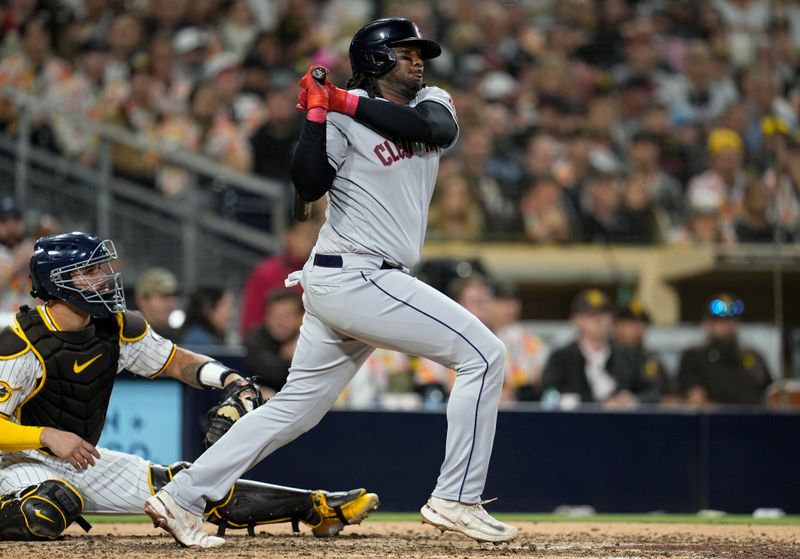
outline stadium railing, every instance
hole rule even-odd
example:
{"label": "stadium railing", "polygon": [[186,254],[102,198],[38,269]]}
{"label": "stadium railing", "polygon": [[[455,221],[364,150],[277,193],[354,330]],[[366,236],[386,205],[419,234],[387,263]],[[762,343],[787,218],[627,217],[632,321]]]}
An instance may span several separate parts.
{"label": "stadium railing", "polygon": [[[152,142],[118,127],[92,122],[75,115],[68,116],[93,135],[98,144],[96,165],[89,167],[76,160],[32,145],[33,118],[51,117],[56,110],[24,92],[3,85],[0,89],[0,97],[11,102],[16,110],[16,135],[0,132],[0,194],[14,194],[30,215],[52,214],[66,229],[81,229],[116,240],[129,277],[135,278],[141,270],[151,266],[165,266],[177,274],[184,289],[191,290],[199,278],[219,282],[236,291],[254,262],[279,248],[288,213],[287,185],[230,169],[190,150],[163,142]],[[169,200],[153,189],[121,177],[112,166],[112,147],[115,143],[137,151],[155,153],[162,164],[174,166],[188,172],[190,183],[185,195]]]}

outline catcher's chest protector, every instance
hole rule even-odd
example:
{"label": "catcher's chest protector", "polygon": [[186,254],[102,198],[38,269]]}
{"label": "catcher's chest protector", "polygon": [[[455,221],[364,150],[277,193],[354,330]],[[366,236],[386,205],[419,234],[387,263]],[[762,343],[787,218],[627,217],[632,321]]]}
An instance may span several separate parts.
{"label": "catcher's chest protector", "polygon": [[44,361],[44,373],[32,397],[21,409],[21,424],[56,428],[75,433],[93,445],[97,444],[103,427],[117,370],[120,348],[120,336],[119,325],[115,319],[94,319],[86,329],[73,332],[51,331],[44,322],[36,309],[23,308],[16,316],[25,336]]}

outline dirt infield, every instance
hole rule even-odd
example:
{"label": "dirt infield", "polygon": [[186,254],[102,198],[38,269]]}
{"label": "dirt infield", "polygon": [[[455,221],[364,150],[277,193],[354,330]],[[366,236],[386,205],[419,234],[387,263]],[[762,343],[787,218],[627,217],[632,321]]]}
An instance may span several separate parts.
{"label": "dirt infield", "polygon": [[327,540],[316,539],[307,532],[297,535],[291,534],[287,524],[260,529],[256,538],[245,538],[242,531],[230,532],[227,545],[215,550],[192,551],[179,548],[171,538],[145,524],[97,524],[88,536],[75,526],[70,527],[67,537],[57,542],[28,543],[6,542],[0,549],[1,559],[64,559],[78,557],[87,559],[156,558],[184,558],[198,554],[230,558],[300,558],[333,559],[384,557],[395,559],[419,559],[488,557],[625,559],[629,558],[712,559],[800,559],[800,526],[655,524],[518,522],[524,533],[515,543],[501,545],[479,544],[453,534],[440,535],[438,531],[414,522],[367,521],[361,526],[348,528],[339,537]]}

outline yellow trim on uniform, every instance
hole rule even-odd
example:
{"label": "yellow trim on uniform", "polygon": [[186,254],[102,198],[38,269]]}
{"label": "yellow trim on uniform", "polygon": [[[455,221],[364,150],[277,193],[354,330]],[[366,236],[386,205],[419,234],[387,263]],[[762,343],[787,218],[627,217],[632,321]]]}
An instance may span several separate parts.
{"label": "yellow trim on uniform", "polygon": [[45,363],[43,358],[26,336],[16,317],[14,317],[14,323],[16,326],[19,335],[27,342],[30,349],[32,351],[39,361],[42,369],[42,376],[38,385],[26,399],[18,405],[16,412],[16,416],[18,420],[21,419],[21,410],[23,406],[41,390],[45,383],[47,372]]}
{"label": "yellow trim on uniform", "polygon": [[217,513],[217,509],[225,507],[232,499],[235,488],[235,483],[231,488],[227,497],[225,501],[213,507],[207,514],[209,516],[213,514],[221,519],[221,516]]}
{"label": "yellow trim on uniform", "polygon": [[[63,525],[66,526],[67,523],[66,518],[61,508],[54,503],[50,500],[37,495],[33,495],[24,500],[33,499],[38,499],[50,504],[58,511],[63,521]],[[27,518],[23,513],[28,530],[33,534],[42,537],[50,537],[36,532],[30,527]],[[24,501],[22,501],[20,506],[24,505]]]}
{"label": "yellow trim on uniform", "polygon": [[148,470],[147,478],[147,482],[149,487],[152,494],[155,495],[156,491],[152,481],[152,465],[148,463],[147,472]]}
{"label": "yellow trim on uniform", "polygon": [[62,331],[62,329],[55,319],[51,312],[50,312],[49,308],[47,304],[46,303],[43,307],[46,314],[52,322],[53,326],[55,327],[56,331]]}
{"label": "yellow trim on uniform", "polygon": [[79,500],[81,504],[81,511],[85,507],[85,503],[81,494],[72,484],[65,480],[61,478],[50,478],[47,480],[59,481],[65,485],[75,493]]}
{"label": "yellow trim on uniform", "polygon": [[58,331],[54,324],[51,324],[49,316],[45,312],[45,311],[42,305],[36,307],[36,309],[41,318],[48,330],[53,331]]}
{"label": "yellow trim on uniform", "polygon": [[171,363],[177,351],[178,347],[173,343],[172,350],[166,362],[158,371],[151,375],[146,378],[153,379],[157,377],[167,369]]}
{"label": "yellow trim on uniform", "polygon": [[128,343],[133,342],[139,341],[144,338],[147,334],[150,328],[149,324],[145,319],[145,324],[146,326],[143,333],[137,337],[129,338],[124,336],[124,313],[116,313],[117,320],[120,330],[120,340]]}

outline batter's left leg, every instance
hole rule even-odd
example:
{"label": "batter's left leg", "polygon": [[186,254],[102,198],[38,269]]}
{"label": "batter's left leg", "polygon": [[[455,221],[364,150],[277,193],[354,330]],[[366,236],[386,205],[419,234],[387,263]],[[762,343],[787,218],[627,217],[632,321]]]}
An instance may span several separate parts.
{"label": "batter's left leg", "polygon": [[457,379],[450,396],[447,410],[448,428],[445,458],[433,496],[464,503],[479,503],[484,488],[494,438],[497,413],[504,375],[505,348],[502,342],[472,314],[445,295],[424,283],[400,271],[377,271],[371,272],[358,272],[359,282],[349,282],[335,297],[306,295],[318,313],[338,331],[371,345],[429,358],[457,371]]}

